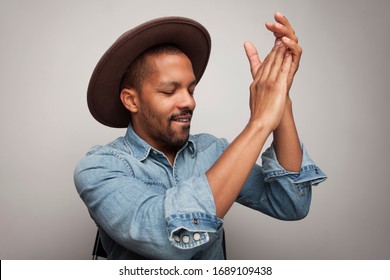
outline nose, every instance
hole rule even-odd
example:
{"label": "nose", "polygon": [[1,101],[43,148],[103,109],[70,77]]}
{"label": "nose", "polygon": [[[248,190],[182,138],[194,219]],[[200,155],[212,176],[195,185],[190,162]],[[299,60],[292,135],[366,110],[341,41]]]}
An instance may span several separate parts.
{"label": "nose", "polygon": [[196,105],[196,103],[193,94],[191,93],[186,89],[180,93],[179,99],[177,105],[179,109],[189,109],[193,111],[195,109]]}

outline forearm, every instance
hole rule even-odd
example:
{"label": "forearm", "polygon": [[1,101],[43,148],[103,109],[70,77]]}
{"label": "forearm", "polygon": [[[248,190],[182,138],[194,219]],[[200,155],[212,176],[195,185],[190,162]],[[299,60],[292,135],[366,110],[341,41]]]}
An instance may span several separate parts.
{"label": "forearm", "polygon": [[206,176],[212,191],[216,208],[217,216],[223,218],[233,204],[240,192],[252,168],[259,156],[264,144],[271,132],[260,125],[249,123],[238,137],[234,140],[211,168],[207,171]]}
{"label": "forearm", "polygon": [[301,167],[302,157],[302,152],[300,143],[297,131],[294,120],[292,109],[292,102],[290,98],[287,98],[286,104],[284,112],[280,123],[278,127],[274,130],[273,134],[274,140],[274,148],[279,162],[282,167],[288,171],[292,171],[299,172]]}
{"label": "forearm", "polygon": [[[217,216],[221,218],[226,214],[239,194],[250,172],[259,156],[265,142],[273,130],[277,128],[283,115],[287,94],[287,84],[288,74],[291,67],[292,59],[290,54],[282,44],[275,45],[254,76],[254,79],[250,87],[250,105],[251,115],[250,120],[242,132],[225,151],[212,167],[207,171],[206,176],[213,194]],[[253,47],[246,45],[246,49],[249,57]]]}

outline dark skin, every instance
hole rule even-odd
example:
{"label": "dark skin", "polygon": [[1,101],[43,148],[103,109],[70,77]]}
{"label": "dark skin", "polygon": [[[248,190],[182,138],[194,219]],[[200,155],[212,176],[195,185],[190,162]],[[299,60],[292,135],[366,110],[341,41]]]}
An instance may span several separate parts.
{"label": "dark skin", "polygon": [[[302,50],[299,46],[294,31],[286,18],[279,13],[275,13],[276,24],[266,23],[266,27],[275,34],[275,45],[262,63],[253,44],[247,42],[244,46],[250,65],[253,81],[250,87],[250,118],[243,130],[229,146],[206,174],[215,201],[217,217],[223,218],[233,204],[258,158],[267,139],[273,132],[275,152],[280,163],[285,169],[299,172],[302,158],[302,153],[292,111],[292,104],[289,94],[293,79],[298,67]],[[179,143],[184,143],[188,137],[192,113],[196,106],[193,94],[195,87],[195,80],[190,60],[183,54],[161,54],[146,58],[153,74],[142,83],[142,94],[134,89],[123,89],[121,93],[121,99],[126,108],[132,113],[133,127],[137,134],[152,146],[163,152],[173,166],[176,153],[180,147]]]}
{"label": "dark skin", "polygon": [[[302,152],[299,141],[298,135],[294,121],[292,106],[292,102],[289,95],[289,92],[293,82],[294,77],[299,67],[299,64],[302,53],[302,49],[298,43],[298,39],[293,28],[287,18],[279,12],[274,14],[275,23],[268,22],[265,24],[266,28],[274,34],[275,38],[275,45],[282,43],[290,53],[292,57],[292,61],[287,81],[288,85],[288,90],[285,109],[283,116],[277,128],[273,131],[274,141],[274,146],[277,156],[279,162],[286,170],[299,172],[300,168],[300,164],[302,159]],[[253,44],[246,42],[244,46],[250,65],[252,75],[254,78],[262,63],[259,57],[256,49]]]}

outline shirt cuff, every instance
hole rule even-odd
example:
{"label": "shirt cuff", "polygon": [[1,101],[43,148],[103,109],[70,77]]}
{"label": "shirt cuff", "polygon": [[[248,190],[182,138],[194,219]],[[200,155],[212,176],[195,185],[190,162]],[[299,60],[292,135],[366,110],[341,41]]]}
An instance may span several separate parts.
{"label": "shirt cuff", "polygon": [[178,186],[167,190],[165,202],[165,214],[168,237],[172,245],[181,249],[190,249],[206,243],[210,240],[209,233],[215,233],[223,226],[223,220],[216,216],[216,210],[213,196],[205,174],[204,176],[191,178],[183,182]]}
{"label": "shirt cuff", "polygon": [[167,228],[171,244],[181,249],[190,249],[204,244],[209,241],[209,233],[215,233],[218,229],[222,227],[223,221],[215,216],[203,213],[188,213],[184,214],[174,214],[167,218]]}
{"label": "shirt cuff", "polygon": [[302,162],[300,172],[293,172],[285,170],[280,164],[277,159],[273,144],[262,154],[262,165],[266,183],[267,182],[271,182],[277,180],[278,177],[289,176],[293,179],[293,183],[296,185],[308,185],[313,186],[317,185],[327,179],[326,175],[314,162],[310,157],[307,152],[303,144],[301,142],[302,156]]}

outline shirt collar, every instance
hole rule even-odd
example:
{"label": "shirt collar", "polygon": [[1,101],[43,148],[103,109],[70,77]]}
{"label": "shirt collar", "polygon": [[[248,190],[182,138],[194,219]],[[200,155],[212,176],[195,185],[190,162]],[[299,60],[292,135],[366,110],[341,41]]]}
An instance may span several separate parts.
{"label": "shirt collar", "polygon": [[[153,151],[161,152],[151,146],[145,141],[137,135],[133,128],[131,124],[130,124],[127,129],[125,136],[125,142],[126,146],[130,149],[132,155],[140,161],[142,161],[148,157],[152,150]],[[189,150],[190,154],[194,155],[196,152],[196,146],[193,135],[190,135],[189,139],[185,145],[181,148],[179,152],[181,152],[187,149]]]}

